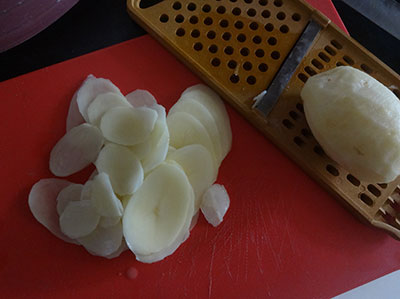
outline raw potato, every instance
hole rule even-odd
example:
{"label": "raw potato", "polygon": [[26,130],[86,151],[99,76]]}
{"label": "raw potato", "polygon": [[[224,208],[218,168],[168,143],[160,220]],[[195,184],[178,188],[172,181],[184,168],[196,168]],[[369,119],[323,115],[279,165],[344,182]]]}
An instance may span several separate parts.
{"label": "raw potato", "polygon": [[199,144],[203,145],[206,149],[210,151],[216,164],[219,165],[219,163],[215,153],[213,144],[211,139],[203,125],[195,118],[191,115],[187,113],[183,112],[177,112],[167,116],[167,123],[170,134],[170,145],[178,149],[187,145],[195,144]]}
{"label": "raw potato", "polygon": [[135,108],[119,107],[115,107],[106,112],[101,119],[100,128],[105,138],[112,142],[123,145],[134,145],[145,141],[150,135],[153,129],[158,116],[156,112],[152,109],[144,107]]}
{"label": "raw potato", "polygon": [[77,102],[77,92],[75,92],[71,100],[68,112],[66,123],[66,130],[67,132],[72,129],[72,128],[81,124],[85,122],[85,120],[82,116],[79,110]]}
{"label": "raw potato", "polygon": [[118,106],[125,107],[132,107],[126,99],[125,97],[117,93],[109,92],[107,93],[99,94],[91,103],[88,107],[87,111],[89,122],[94,125],[99,126],[101,117],[110,109]]}
{"label": "raw potato", "polygon": [[388,183],[394,180],[400,173],[400,103],[397,97],[385,86],[367,74],[352,67],[344,66],[319,74],[308,79],[301,92],[301,96],[304,102],[304,108],[307,121],[315,137],[329,156],[360,180],[368,182]]}
{"label": "raw potato", "polygon": [[105,146],[101,151],[95,163],[96,167],[99,172],[103,172],[108,173],[114,192],[119,195],[125,195],[134,193],[139,188],[143,181],[144,173],[140,162],[132,151],[125,147],[110,143]]}
{"label": "raw potato", "polygon": [[121,217],[123,213],[123,209],[122,205],[120,201],[114,193],[111,184],[109,177],[105,172],[101,172],[93,179],[91,187],[91,197],[92,203],[96,210],[98,214],[102,216],[109,217]]}
{"label": "raw potato", "polygon": [[83,237],[89,234],[94,231],[97,226],[99,222],[100,217],[94,208],[90,200],[82,200],[80,201],[70,201],[60,216],[60,227],[62,232],[66,235],[72,239]]}
{"label": "raw potato", "polygon": [[110,217],[102,216],[100,219],[99,223],[98,225],[104,228],[108,228],[117,224],[121,221],[121,217]]}
{"label": "raw potato", "polygon": [[183,240],[182,236],[188,233],[190,224],[194,209],[194,195],[193,190],[184,172],[179,168],[170,164],[163,163],[159,166],[147,176],[141,187],[132,197],[129,201],[123,217],[123,224],[124,236],[128,246],[137,256],[147,256],[159,253],[163,251],[166,253],[156,256],[154,261],[161,259],[160,256],[165,256],[170,254],[177,248],[176,241],[180,244]]}
{"label": "raw potato", "polygon": [[57,176],[63,177],[68,176],[81,170],[96,160],[98,154],[103,144],[103,137],[99,129],[92,125],[85,123],[73,128],[69,131],[59,140],[50,153],[50,161],[49,165],[52,173]]}
{"label": "raw potato", "polygon": [[57,211],[58,215],[61,215],[65,208],[71,200],[72,201],[79,201],[81,197],[81,194],[83,189],[83,185],[79,184],[71,184],[65,188],[58,194],[57,199]]}
{"label": "raw potato", "polygon": [[200,205],[201,198],[205,190],[213,184],[217,176],[217,168],[209,151],[203,146],[199,144],[194,144],[183,147],[172,152],[168,157],[169,160],[173,160],[181,166],[188,178],[193,188],[195,196],[195,212],[197,212]]}
{"label": "raw potato", "polygon": [[230,203],[229,196],[224,186],[218,184],[214,184],[204,193],[203,198],[201,204],[201,210],[207,221],[215,227],[219,225],[223,220],[223,218],[227,211],[229,207]]}
{"label": "raw potato", "polygon": [[147,107],[151,107],[157,104],[157,102],[155,98],[151,93],[146,90],[145,90],[138,89],[126,95],[126,98],[129,103],[134,107],[141,107],[145,106]]}

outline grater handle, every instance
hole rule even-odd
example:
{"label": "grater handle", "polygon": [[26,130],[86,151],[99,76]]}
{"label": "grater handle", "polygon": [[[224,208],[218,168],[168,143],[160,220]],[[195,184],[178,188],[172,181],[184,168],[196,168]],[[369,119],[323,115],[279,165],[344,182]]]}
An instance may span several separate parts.
{"label": "grater handle", "polygon": [[399,230],[392,226],[388,224],[381,221],[376,220],[372,220],[371,223],[372,225],[376,227],[384,230],[388,232],[395,238],[399,240],[400,240],[400,230]]}

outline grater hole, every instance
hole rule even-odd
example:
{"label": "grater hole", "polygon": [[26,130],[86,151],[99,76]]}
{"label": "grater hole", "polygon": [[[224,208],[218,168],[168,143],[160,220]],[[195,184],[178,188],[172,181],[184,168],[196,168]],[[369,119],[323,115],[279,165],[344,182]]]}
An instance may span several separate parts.
{"label": "grater hole", "polygon": [[379,186],[383,189],[386,189],[387,188],[387,184],[385,183],[379,183],[378,186]]}
{"label": "grater hole", "polygon": [[207,25],[211,25],[213,23],[213,19],[209,17],[208,17],[204,19],[204,24]]}
{"label": "grater hole", "polygon": [[247,15],[251,17],[254,17],[256,14],[256,10],[252,8],[248,10],[247,11]]}
{"label": "grater hole", "polygon": [[307,83],[305,82],[309,79],[308,78],[305,74],[301,73],[300,74],[299,72],[298,77],[302,82]]}
{"label": "grater hole", "polygon": [[197,51],[201,51],[203,48],[203,47],[202,43],[198,42],[194,44],[193,48]]}
{"label": "grater hole", "polygon": [[282,122],[282,123],[286,128],[291,129],[295,126],[294,125],[290,120],[286,119],[285,118]]}
{"label": "grater hole", "polygon": [[325,48],[324,48],[326,52],[332,56],[335,56],[337,54],[335,50],[331,47],[329,46],[325,46]]}
{"label": "grater hole", "polygon": [[335,48],[339,50],[343,48],[343,47],[338,41],[334,40],[332,40],[331,43]]}
{"label": "grater hole", "polygon": [[322,59],[322,60],[328,63],[330,62],[330,59],[325,53],[321,52],[317,55]]}
{"label": "grater hole", "polygon": [[361,193],[360,198],[363,202],[369,206],[372,206],[373,205],[373,201],[369,196],[364,193]]}
{"label": "grater hole", "polygon": [[360,64],[362,65],[360,66],[362,70],[366,72],[367,74],[371,74],[372,72],[372,70],[368,65],[364,64]]}
{"label": "grater hole", "polygon": [[302,103],[297,103],[296,105],[296,109],[302,113],[304,113],[304,107]]}
{"label": "grater hole", "polygon": [[178,10],[181,9],[182,6],[180,2],[176,2],[172,4],[174,5],[172,6],[174,10]]}
{"label": "grater hole", "polygon": [[197,38],[201,35],[200,34],[199,30],[195,29],[193,31],[192,29],[191,35],[192,37]]}
{"label": "grater hole", "polygon": [[240,50],[240,54],[243,56],[248,56],[250,52],[248,48],[245,47]]}
{"label": "grater hole", "polygon": [[339,176],[339,172],[337,168],[330,164],[329,163],[326,167],[326,169],[331,175],[335,176]]}
{"label": "grater hole", "polygon": [[198,22],[198,17],[194,16],[192,16],[191,18],[190,16],[189,22],[192,24],[197,24]]}
{"label": "grater hole", "polygon": [[263,10],[261,14],[263,16],[261,17],[268,18],[269,18],[271,14],[269,10]]}
{"label": "grater hole", "polygon": [[336,63],[336,66],[340,67],[338,66],[344,66],[344,64],[343,63],[339,61],[339,62]]}
{"label": "grater hole", "polygon": [[271,53],[271,57],[275,60],[278,60],[280,57],[280,53],[278,51],[274,51]]}
{"label": "grater hole", "polygon": [[251,22],[249,25],[250,29],[255,30],[257,30],[259,25],[258,24],[257,22]]}
{"label": "grater hole", "polygon": [[296,121],[297,120],[301,117],[294,111],[290,111],[289,114],[292,119]]}
{"label": "grater hole", "polygon": [[196,8],[196,4],[194,3],[190,3],[187,5],[187,9],[190,11],[194,11]]}
{"label": "grater hole", "polygon": [[354,65],[354,60],[350,57],[346,55],[344,57],[343,55],[343,60],[350,65]]}
{"label": "grater hole", "polygon": [[246,40],[246,35],[242,34],[240,34],[237,36],[237,40],[240,42],[245,42]]}
{"label": "grater hole", "polygon": [[233,2],[237,2],[237,0],[230,0],[230,2],[235,3]]}
{"label": "grater hole", "polygon": [[237,65],[237,62],[233,60],[230,60],[228,63],[228,67],[232,69],[235,69]]}
{"label": "grater hole", "polygon": [[380,190],[373,185],[371,184],[370,183],[367,187],[368,190],[376,197],[382,196],[381,195],[381,194]]}
{"label": "grater hole", "polygon": [[207,33],[207,37],[210,39],[214,39],[216,36],[216,35],[215,31],[210,31]]}
{"label": "grater hole", "polygon": [[313,136],[310,130],[306,128],[303,128],[301,131],[301,133],[304,137],[309,138],[311,138]]}
{"label": "grater hole", "polygon": [[317,145],[313,148],[313,150],[316,154],[320,156],[324,156],[325,154],[325,153],[321,146]]}
{"label": "grater hole", "polygon": [[221,62],[220,59],[216,58],[213,58],[211,62],[211,63],[214,67],[218,67],[219,66]]}
{"label": "grater hole", "polygon": [[246,2],[244,3],[251,4],[252,2],[252,0],[243,0]]}
{"label": "grater hole", "polygon": [[175,17],[175,21],[178,23],[182,23],[184,20],[184,16],[180,14]]}
{"label": "grater hole", "polygon": [[230,76],[230,80],[232,83],[236,83],[235,84],[239,82],[239,76],[235,74],[233,74]]}
{"label": "grater hole", "polygon": [[280,31],[283,33],[288,33],[289,31],[289,27],[287,25],[283,25],[280,27]]}
{"label": "grater hole", "polygon": [[265,29],[269,32],[273,31],[274,27],[273,24],[269,23],[268,22],[265,26]]}
{"label": "grater hole", "polygon": [[229,41],[231,38],[231,34],[229,32],[225,32],[222,36],[222,37],[225,41]]}
{"label": "grater hole", "polygon": [[185,34],[185,30],[182,28],[178,28],[176,32],[176,35],[180,37],[184,36]]}
{"label": "grater hole", "polygon": [[207,13],[211,11],[211,9],[210,5],[207,4],[203,6],[202,9],[203,12]]}
{"label": "grater hole", "polygon": [[265,53],[264,50],[260,49],[257,49],[255,53],[256,56],[260,58],[263,57],[264,57]]}
{"label": "grater hole", "polygon": [[168,22],[169,18],[168,15],[164,14],[163,13],[160,17],[160,21],[163,23],[164,23]]}
{"label": "grater hole", "polygon": [[283,12],[278,12],[278,14],[276,16],[278,20],[284,20],[286,18],[286,14]]}
{"label": "grater hole", "polygon": [[234,9],[233,7],[232,14],[238,16],[241,14],[241,9],[237,7],[235,7]]}
{"label": "grater hole", "polygon": [[232,55],[234,51],[234,49],[230,46],[226,46],[224,50],[225,54],[230,55]]}
{"label": "grater hole", "polygon": [[297,22],[301,20],[301,15],[297,13],[295,13],[292,15],[292,19]]}
{"label": "grater hole", "polygon": [[275,0],[274,3],[275,6],[277,7],[281,7],[283,4],[282,0]]}
{"label": "grater hole", "polygon": [[267,64],[264,63],[260,63],[258,67],[259,71],[264,72],[265,72],[269,69],[268,68]]}
{"label": "grater hole", "polygon": [[228,20],[224,19],[220,21],[219,25],[223,28],[224,28],[228,27],[229,23]]}
{"label": "grater hole", "polygon": [[254,42],[252,43],[259,44],[260,44],[262,40],[260,36],[256,35],[257,36],[254,36],[252,40]]}
{"label": "grater hole", "polygon": [[215,53],[219,50],[218,49],[217,45],[213,44],[214,45],[210,45],[208,49],[210,51],[208,52]]}
{"label": "grater hole", "polygon": [[252,68],[252,64],[250,62],[246,61],[243,65],[243,68],[247,71],[251,70]]}
{"label": "grater hole", "polygon": [[259,0],[258,4],[259,3],[261,6],[265,6],[269,3],[268,2],[267,0]]}
{"label": "grater hole", "polygon": [[217,9],[217,13],[222,14],[224,14],[226,12],[226,8],[223,6],[219,6]]}
{"label": "grater hole", "polygon": [[294,143],[300,147],[304,145],[305,143],[300,137],[296,136],[296,138],[295,136],[293,140],[294,142]]}
{"label": "grater hole", "polygon": [[321,62],[316,59],[313,59],[311,62],[313,65],[319,69],[323,69],[323,66]]}
{"label": "grater hole", "polygon": [[244,25],[242,21],[236,21],[234,25],[236,27],[234,28],[241,29],[242,29]]}
{"label": "grater hole", "polygon": [[256,78],[254,76],[250,76],[246,78],[248,79],[246,80],[248,84],[253,85],[256,83]]}
{"label": "grater hole", "polygon": [[357,178],[350,174],[349,173],[346,177],[348,181],[352,184],[357,187],[360,186],[360,182]]}
{"label": "grater hole", "polygon": [[306,73],[310,75],[311,76],[313,76],[317,74],[316,71],[312,68],[308,66],[307,65],[304,69]]}
{"label": "grater hole", "polygon": [[270,37],[267,41],[269,45],[273,45],[272,46],[277,44],[277,39],[274,37]]}

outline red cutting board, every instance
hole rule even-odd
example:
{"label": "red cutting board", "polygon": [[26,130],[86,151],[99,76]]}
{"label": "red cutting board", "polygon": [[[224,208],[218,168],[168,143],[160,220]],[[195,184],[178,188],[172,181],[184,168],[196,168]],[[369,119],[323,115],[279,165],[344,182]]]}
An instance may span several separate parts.
{"label": "red cutting board", "polygon": [[[231,108],[227,107],[231,120],[233,135],[232,150],[220,168],[218,182],[225,185],[231,197],[231,206],[223,223],[217,228],[208,225],[202,216],[189,238],[172,256],[157,264],[142,264],[136,261],[132,253],[126,252],[112,261],[90,255],[81,247],[65,243],[55,237],[34,219],[28,208],[27,200],[29,191],[33,184],[41,178],[52,177],[48,169],[49,152],[65,131],[65,121],[70,99],[82,80],[89,74],[109,78],[126,93],[138,88],[150,90],[163,105],[170,108],[185,88],[199,82],[197,78],[148,35],[16,78],[0,84],[0,133],[2,137],[0,141],[2,199],[0,205],[0,298],[143,298],[178,298],[182,297],[199,298],[328,298],[400,268],[400,243],[380,231],[360,223],[326,192]],[[331,3],[327,1],[314,1],[332,19],[339,22]],[[139,273],[136,279],[127,279],[125,271],[134,266]],[[82,182],[91,171],[87,170],[71,178],[74,182]]]}

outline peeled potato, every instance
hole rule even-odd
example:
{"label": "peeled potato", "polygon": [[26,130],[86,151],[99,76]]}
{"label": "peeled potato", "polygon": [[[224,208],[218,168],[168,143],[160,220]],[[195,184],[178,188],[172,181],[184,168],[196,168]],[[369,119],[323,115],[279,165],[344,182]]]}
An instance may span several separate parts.
{"label": "peeled potato", "polygon": [[123,213],[123,209],[122,205],[120,201],[114,193],[111,184],[109,176],[105,173],[101,171],[93,180],[91,186],[91,199],[92,203],[96,210],[99,215],[109,217],[121,217]]}
{"label": "peeled potato", "polygon": [[142,184],[144,175],[142,166],[140,162],[132,151],[125,147],[110,143],[105,146],[101,151],[95,164],[98,171],[107,173],[110,179],[114,192],[120,195],[125,195],[134,193],[140,186]]}
{"label": "peeled potato", "polygon": [[159,166],[147,176],[143,184],[128,202],[123,218],[123,224],[124,236],[128,246],[137,256],[146,256],[165,251],[165,256],[170,254],[179,246],[174,243],[178,242],[180,244],[183,239],[182,235],[186,235],[189,230],[189,228],[194,209],[194,195],[193,190],[184,172],[179,168],[173,165],[164,163]]}
{"label": "peeled potato", "polygon": [[101,118],[109,109],[120,106],[125,107],[132,107],[126,99],[125,97],[118,93],[108,92],[109,93],[104,93],[97,95],[95,99],[91,102],[87,109],[88,118],[90,123],[99,126]]}
{"label": "peeled potato", "polygon": [[219,225],[223,220],[223,218],[227,211],[229,207],[230,203],[229,196],[224,186],[218,184],[214,184],[204,193],[201,204],[201,210],[207,221],[215,227]]}
{"label": "peeled potato", "polygon": [[66,131],[68,131],[74,127],[79,125],[85,122],[85,121],[82,115],[79,111],[78,105],[77,102],[77,92],[75,92],[71,100],[67,116],[66,123]]}
{"label": "peeled potato", "polygon": [[385,183],[393,181],[400,173],[400,103],[398,98],[385,86],[367,74],[352,67],[344,66],[314,76],[308,79],[301,92],[301,96],[304,102],[305,115],[312,132],[327,154],[334,160],[359,179],[363,181]]}
{"label": "peeled potato", "polygon": [[123,145],[134,145],[145,141],[150,135],[153,129],[158,116],[157,112],[152,109],[144,107],[135,108],[121,107],[115,107],[106,112],[101,119],[100,128],[105,138],[110,141]]}
{"label": "peeled potato", "polygon": [[115,225],[118,224],[119,221],[121,221],[121,217],[109,217],[104,216],[100,217],[100,220],[98,225],[104,228],[107,228]]}
{"label": "peeled potato", "polygon": [[50,153],[50,160],[49,165],[52,173],[57,176],[63,177],[68,176],[81,170],[96,160],[98,154],[103,144],[104,139],[99,129],[92,125],[84,123],[71,129],[59,140]]}
{"label": "peeled potato", "polygon": [[146,90],[145,90],[138,89],[126,95],[126,98],[129,103],[134,107],[144,107],[142,106],[150,107],[156,104],[157,104],[157,102],[155,98],[151,93]]}
{"label": "peeled potato", "polygon": [[72,201],[79,201],[81,197],[81,194],[83,189],[83,185],[79,184],[72,184],[61,190],[57,197],[57,209],[58,215],[61,215],[65,208],[71,200]]}

